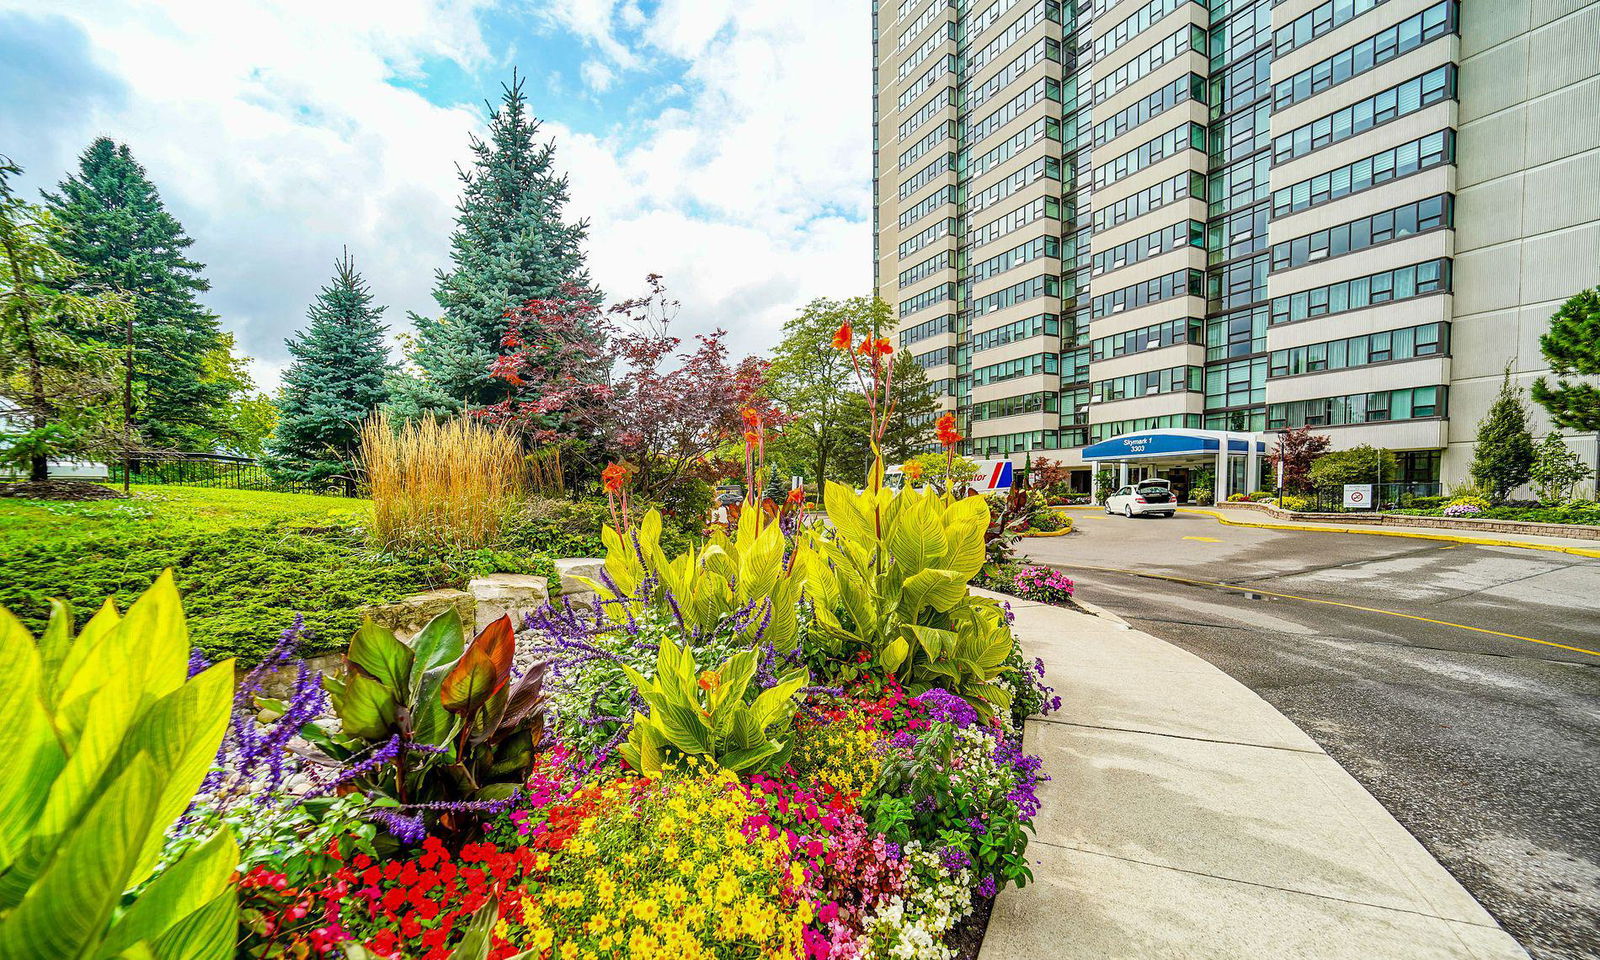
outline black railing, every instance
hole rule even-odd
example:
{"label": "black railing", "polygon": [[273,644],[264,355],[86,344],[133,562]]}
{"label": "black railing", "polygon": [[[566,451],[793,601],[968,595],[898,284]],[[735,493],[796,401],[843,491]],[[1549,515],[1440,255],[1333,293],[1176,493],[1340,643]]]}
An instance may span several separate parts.
{"label": "black railing", "polygon": [[1346,506],[1344,486],[1330,486],[1319,488],[1316,492],[1315,512],[1369,512],[1373,510],[1407,509],[1426,505],[1417,502],[1419,498],[1442,496],[1442,484],[1438,482],[1414,482],[1410,483],[1375,483],[1370,485],[1370,503],[1362,506]]}
{"label": "black railing", "polygon": [[275,473],[253,458],[221,454],[148,451],[133,455],[127,462],[114,462],[107,465],[109,482],[119,484],[125,481],[138,485],[177,485],[227,489],[353,496],[361,495],[360,487],[354,478],[332,477],[318,483],[297,482]]}

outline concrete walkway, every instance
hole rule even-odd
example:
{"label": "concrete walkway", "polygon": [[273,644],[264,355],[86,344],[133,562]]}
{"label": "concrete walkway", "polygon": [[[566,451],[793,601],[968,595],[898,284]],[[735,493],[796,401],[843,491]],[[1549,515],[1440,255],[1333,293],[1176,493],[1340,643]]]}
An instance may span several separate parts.
{"label": "concrete walkway", "polygon": [[1036,883],[1003,892],[996,903],[980,960],[1149,958],[1431,960],[1526,960],[1527,955],[1393,817],[1311,739],[1254,693],[1199,658],[1115,619],[1013,600],[1017,628],[1027,655],[1041,657],[1064,706],[1058,714],[1028,723],[1026,747],[1043,757],[1052,781],[1040,791],[1043,807],[1030,851]]}

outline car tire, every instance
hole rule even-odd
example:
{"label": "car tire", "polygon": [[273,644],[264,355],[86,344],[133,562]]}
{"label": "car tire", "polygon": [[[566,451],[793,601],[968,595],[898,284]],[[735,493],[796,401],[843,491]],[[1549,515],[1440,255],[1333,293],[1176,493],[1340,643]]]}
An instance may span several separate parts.
{"label": "car tire", "polygon": [[1131,520],[1134,515],[1132,510],[1131,505],[1125,505],[1124,509],[1124,513],[1125,517]]}

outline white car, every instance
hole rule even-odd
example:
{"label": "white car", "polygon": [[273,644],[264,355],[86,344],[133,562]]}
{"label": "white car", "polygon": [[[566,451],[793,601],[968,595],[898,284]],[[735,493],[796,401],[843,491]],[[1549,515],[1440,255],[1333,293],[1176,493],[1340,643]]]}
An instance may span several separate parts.
{"label": "white car", "polygon": [[1133,485],[1123,486],[1107,497],[1105,509],[1108,514],[1120,513],[1129,518],[1137,516],[1156,516],[1173,517],[1177,503],[1167,480],[1145,480]]}

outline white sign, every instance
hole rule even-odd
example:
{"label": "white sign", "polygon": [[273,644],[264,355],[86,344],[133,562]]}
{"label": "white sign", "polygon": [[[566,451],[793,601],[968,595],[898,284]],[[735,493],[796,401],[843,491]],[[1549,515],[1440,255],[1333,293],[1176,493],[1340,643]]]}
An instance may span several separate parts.
{"label": "white sign", "polygon": [[1373,505],[1373,484],[1345,484],[1343,488],[1343,506],[1348,509],[1371,509]]}

